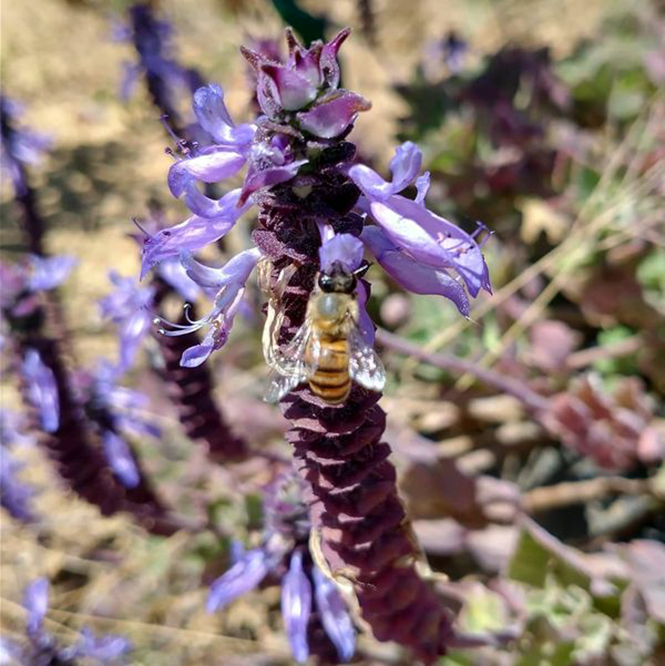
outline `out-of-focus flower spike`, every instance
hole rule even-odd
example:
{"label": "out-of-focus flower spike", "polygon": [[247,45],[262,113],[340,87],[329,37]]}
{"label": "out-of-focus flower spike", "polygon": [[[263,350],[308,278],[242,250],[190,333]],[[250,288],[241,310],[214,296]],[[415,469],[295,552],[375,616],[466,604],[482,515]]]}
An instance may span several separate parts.
{"label": "out-of-focus flower spike", "polygon": [[270,561],[265,551],[261,549],[253,549],[245,553],[244,557],[237,562],[226,572],[212,584],[206,606],[208,612],[214,612],[221,609],[239,597],[257,587],[266,575],[270,567]]}
{"label": "out-of-focus flower spike", "polygon": [[285,625],[288,640],[295,659],[298,663],[305,663],[309,656],[309,648],[307,638],[307,627],[311,613],[312,601],[312,589],[311,584],[303,569],[302,554],[301,550],[296,550],[291,557],[288,571],[283,580],[281,590],[281,610]]}
{"label": "out-of-focus flower spike", "polygon": [[34,349],[29,349],[24,356],[21,369],[26,384],[28,397],[32,405],[38,413],[41,427],[45,432],[52,433],[58,430],[60,421],[60,408],[57,388],[53,372],[43,361],[38,351]]}
{"label": "out-of-focus flower spike", "polygon": [[314,566],[312,572],[314,580],[315,599],[321,621],[328,636],[336,647],[340,661],[347,662],[352,658],[355,651],[355,640],[356,634],[350,614],[342,597],[335,583],[323,574],[318,567]]}

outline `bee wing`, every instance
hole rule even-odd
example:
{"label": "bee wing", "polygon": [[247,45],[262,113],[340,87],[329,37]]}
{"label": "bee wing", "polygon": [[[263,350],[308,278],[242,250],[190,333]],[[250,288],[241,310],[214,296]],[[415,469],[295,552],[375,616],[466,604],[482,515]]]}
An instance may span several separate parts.
{"label": "bee wing", "polygon": [[269,403],[277,403],[287,394],[295,388],[302,382],[306,380],[306,376],[286,375],[280,374],[277,370],[273,369],[268,378],[268,387],[264,396],[264,400]]}
{"label": "bee wing", "polygon": [[283,349],[275,348],[273,358],[273,367],[281,375],[302,378],[298,381],[306,379],[314,373],[318,364],[321,351],[321,347],[318,335],[310,321],[306,320],[296,333],[291,341]]}
{"label": "bee wing", "polygon": [[347,337],[349,348],[349,374],[357,383],[372,391],[381,391],[385,384],[385,370],[382,361],[374,349],[366,343],[355,321],[351,318]]}

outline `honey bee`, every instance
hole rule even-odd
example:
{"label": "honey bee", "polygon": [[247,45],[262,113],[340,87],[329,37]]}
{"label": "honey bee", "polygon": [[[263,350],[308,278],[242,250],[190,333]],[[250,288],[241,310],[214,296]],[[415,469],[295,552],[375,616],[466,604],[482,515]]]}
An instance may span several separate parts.
{"label": "honey bee", "polygon": [[381,391],[385,383],[385,372],[382,362],[374,350],[364,339],[358,325],[359,309],[356,295],[357,277],[366,267],[354,273],[349,272],[336,262],[328,272],[322,272],[317,275],[316,286],[309,299],[304,323],[287,346],[281,350],[276,344],[278,318],[273,319],[270,343],[265,357],[274,369],[265,398],[267,402],[276,402],[300,384],[307,381],[313,393],[332,406],[345,402],[351,390],[353,381],[370,390]]}

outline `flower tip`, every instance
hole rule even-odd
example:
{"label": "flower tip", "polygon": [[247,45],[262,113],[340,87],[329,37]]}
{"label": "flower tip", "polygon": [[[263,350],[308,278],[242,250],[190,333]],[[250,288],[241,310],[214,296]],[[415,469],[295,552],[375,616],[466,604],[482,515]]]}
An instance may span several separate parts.
{"label": "flower tip", "polygon": [[241,44],[240,49],[241,55],[245,58],[252,68],[258,71],[259,67],[265,61],[260,54],[248,48]]}

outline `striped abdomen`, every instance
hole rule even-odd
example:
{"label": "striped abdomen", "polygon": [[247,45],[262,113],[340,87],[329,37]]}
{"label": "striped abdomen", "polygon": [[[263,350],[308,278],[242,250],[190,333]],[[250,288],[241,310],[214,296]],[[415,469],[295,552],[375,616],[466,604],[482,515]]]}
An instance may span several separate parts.
{"label": "striped abdomen", "polygon": [[351,379],[349,375],[349,363],[348,344],[346,338],[327,338],[322,336],[319,340],[321,349],[316,370],[309,378],[309,386],[314,394],[331,404],[338,404],[345,401],[351,391]]}

